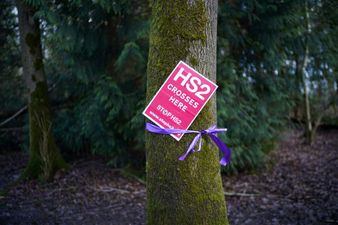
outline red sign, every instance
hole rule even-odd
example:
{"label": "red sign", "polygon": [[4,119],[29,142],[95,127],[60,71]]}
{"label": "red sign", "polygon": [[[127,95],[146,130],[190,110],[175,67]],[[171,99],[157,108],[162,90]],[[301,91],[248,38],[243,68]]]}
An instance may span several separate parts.
{"label": "red sign", "polygon": [[[180,61],[156,94],[143,112],[143,115],[162,128],[179,129],[187,130],[205,105],[212,95],[216,90],[218,86],[185,63]],[[175,138],[178,142],[182,138],[183,134],[172,134],[171,136]]]}

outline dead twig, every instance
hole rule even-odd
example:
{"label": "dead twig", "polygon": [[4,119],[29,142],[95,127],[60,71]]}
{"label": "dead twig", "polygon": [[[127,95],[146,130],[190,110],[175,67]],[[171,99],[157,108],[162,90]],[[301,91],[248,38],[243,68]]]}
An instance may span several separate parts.
{"label": "dead twig", "polygon": [[113,192],[117,192],[123,194],[128,193],[128,194],[132,192],[127,190],[111,187],[103,186],[99,186],[99,188],[97,188],[91,187],[92,190],[99,192],[106,192],[104,193]]}
{"label": "dead twig", "polygon": [[260,195],[261,194],[249,193],[245,193],[229,192],[224,192],[224,195],[227,196],[232,197],[234,196],[238,197],[236,196],[241,197],[255,197]]}
{"label": "dead twig", "polygon": [[[20,115],[28,109],[28,105],[26,105],[20,109],[15,113],[11,116],[2,122],[0,123],[0,127],[1,127],[5,125]],[[52,91],[56,86],[56,84],[59,82],[57,81],[48,88],[48,93]]]}
{"label": "dead twig", "polygon": [[0,123],[0,127],[4,126],[5,125],[20,115],[27,110],[28,106],[27,105],[25,106],[19,110],[14,114],[13,115],[2,122]]}

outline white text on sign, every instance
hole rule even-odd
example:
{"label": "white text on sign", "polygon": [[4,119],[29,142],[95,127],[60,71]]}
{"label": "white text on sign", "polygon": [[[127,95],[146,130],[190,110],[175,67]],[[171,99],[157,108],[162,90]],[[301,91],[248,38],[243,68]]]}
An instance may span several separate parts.
{"label": "white text on sign", "polygon": [[200,85],[202,84],[201,80],[197,77],[193,76],[192,75],[191,73],[187,73],[187,75],[183,75],[184,69],[185,68],[181,68],[174,78],[175,82],[176,81],[180,78],[182,78],[181,86],[185,86],[187,90],[193,93],[195,93],[196,96],[202,100],[203,100],[206,98],[202,95],[207,95],[210,93],[211,89],[209,85],[205,84]]}

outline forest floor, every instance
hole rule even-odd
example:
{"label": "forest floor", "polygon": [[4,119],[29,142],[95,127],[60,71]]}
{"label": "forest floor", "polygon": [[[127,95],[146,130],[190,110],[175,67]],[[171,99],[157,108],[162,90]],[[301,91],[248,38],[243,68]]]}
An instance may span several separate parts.
{"label": "forest floor", "polygon": [[[299,137],[301,133],[294,131],[285,133],[276,150],[269,157],[269,167],[256,172],[227,177],[223,177],[230,224],[235,225],[268,225],[279,224],[283,225],[338,224],[338,130],[320,130],[317,140],[312,146],[304,145]],[[13,185],[7,194],[0,194],[0,224],[32,224],[36,225],[61,224],[76,224],[87,225],[102,224],[131,225],[145,224],[145,204],[146,198],[145,185],[136,179],[123,177],[119,170],[110,169],[102,160],[89,158],[79,160],[71,164],[70,170],[65,174],[58,174],[53,182],[47,183],[32,181]],[[27,156],[20,152],[0,153],[0,189],[17,179],[27,160]]]}

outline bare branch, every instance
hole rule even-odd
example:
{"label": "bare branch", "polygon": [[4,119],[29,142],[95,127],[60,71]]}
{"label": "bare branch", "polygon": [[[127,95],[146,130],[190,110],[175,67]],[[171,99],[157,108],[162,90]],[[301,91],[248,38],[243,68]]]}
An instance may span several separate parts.
{"label": "bare branch", "polygon": [[2,122],[0,123],[0,127],[4,126],[5,125],[20,115],[27,110],[28,106],[27,105],[25,106],[19,110],[14,114],[13,115]]}
{"label": "bare branch", "polygon": [[[20,115],[27,110],[28,106],[29,105],[26,105],[23,107],[10,117],[5,120],[4,121],[0,123],[0,127],[4,126],[5,125]],[[48,89],[48,92],[51,92],[54,88],[55,90],[55,88],[57,84],[57,82],[53,83]]]}

